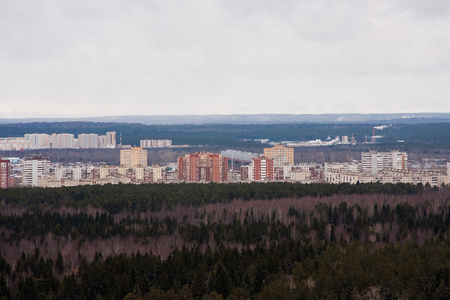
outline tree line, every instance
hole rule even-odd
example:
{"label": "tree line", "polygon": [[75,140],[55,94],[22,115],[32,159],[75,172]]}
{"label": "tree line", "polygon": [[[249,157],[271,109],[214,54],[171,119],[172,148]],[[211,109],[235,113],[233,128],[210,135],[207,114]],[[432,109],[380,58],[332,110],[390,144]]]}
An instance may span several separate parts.
{"label": "tree line", "polygon": [[327,197],[333,195],[380,194],[402,194],[411,195],[420,193],[424,188],[422,184],[416,185],[404,183],[390,184],[373,183],[367,184],[326,184],[322,183],[306,184],[279,182],[270,182],[270,183],[208,184],[148,184],[134,185],[130,184],[106,185],[94,185],[70,187],[64,187],[55,189],[37,188],[0,189],[0,197],[5,203],[23,206],[31,210],[46,207],[57,207],[62,205],[72,207],[84,207],[91,206],[104,209],[111,213],[117,213],[125,209],[133,211],[149,211],[169,210],[176,205],[191,206],[228,202],[238,199],[242,199],[246,201],[258,199],[267,200],[285,198],[300,198],[308,196],[319,197]]}

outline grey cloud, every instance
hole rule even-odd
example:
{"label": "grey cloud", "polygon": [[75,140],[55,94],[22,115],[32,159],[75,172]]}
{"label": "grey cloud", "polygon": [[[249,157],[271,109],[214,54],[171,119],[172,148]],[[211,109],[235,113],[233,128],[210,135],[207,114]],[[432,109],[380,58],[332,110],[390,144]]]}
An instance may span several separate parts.
{"label": "grey cloud", "polygon": [[[450,109],[450,104],[437,104],[450,90],[442,83],[449,79],[450,25],[448,1],[399,0],[395,1],[328,1],[324,0],[310,1],[224,1],[102,1],[50,1],[0,1],[0,102],[16,98],[15,104],[0,108],[0,116],[14,111],[25,111],[30,101],[41,101],[59,111],[69,107],[74,114],[86,113],[78,106],[89,105],[92,114],[173,113],[194,113],[186,103],[198,104],[202,113],[215,113],[214,109],[235,114],[240,108],[246,112],[291,112],[295,111],[319,113],[328,108],[333,111],[353,109],[357,112],[371,112],[392,108],[393,98],[398,105],[394,108],[428,111]],[[139,109],[130,106],[126,112],[118,108],[123,101],[132,101]],[[207,107],[199,105],[206,101],[214,104]],[[102,107],[106,98],[110,104],[108,108]],[[271,109],[274,98],[279,105]],[[431,93],[429,86],[436,82]],[[428,109],[426,103],[436,105]],[[420,101],[425,97],[429,98],[427,102]],[[81,105],[69,104],[75,101]]]}

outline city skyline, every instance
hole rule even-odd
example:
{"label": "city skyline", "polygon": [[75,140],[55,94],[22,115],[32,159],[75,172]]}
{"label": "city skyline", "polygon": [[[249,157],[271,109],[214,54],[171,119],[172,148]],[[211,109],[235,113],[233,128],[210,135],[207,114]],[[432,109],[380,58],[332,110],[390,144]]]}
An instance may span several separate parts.
{"label": "city skyline", "polygon": [[0,172],[0,188],[18,187],[22,186],[33,187],[55,187],[84,185],[165,183],[200,182],[230,183],[245,182],[296,182],[305,184],[312,183],[332,183],[336,184],[347,183],[352,184],[378,182],[386,184],[406,183],[428,185],[435,187],[448,185],[450,178],[450,163],[445,159],[432,163],[428,160],[409,162],[407,153],[394,150],[386,152],[380,152],[373,150],[369,152],[361,152],[361,160],[356,160],[341,162],[330,161],[325,163],[313,162],[290,162],[289,157],[293,148],[282,148],[275,146],[271,148],[265,148],[265,153],[272,157],[261,154],[252,157],[251,161],[240,158],[233,159],[218,153],[203,151],[189,153],[179,156],[176,160],[162,165],[154,164],[148,165],[148,152],[140,147],[120,150],[120,165],[104,163],[96,164],[79,162],[66,164],[59,162],[51,162],[50,158],[40,155],[26,156],[21,159],[15,158],[0,158],[1,165]]}
{"label": "city skyline", "polygon": [[379,113],[450,112],[450,103],[446,98],[450,91],[450,69],[448,33],[450,29],[450,3],[442,0],[426,1],[384,1],[356,3],[352,1],[287,1],[280,3],[269,1],[248,2],[224,1],[189,1],[180,3],[149,1],[132,3],[97,1],[47,1],[43,3],[26,0],[0,2],[0,118],[77,117],[129,115],[178,115],[288,113]]}

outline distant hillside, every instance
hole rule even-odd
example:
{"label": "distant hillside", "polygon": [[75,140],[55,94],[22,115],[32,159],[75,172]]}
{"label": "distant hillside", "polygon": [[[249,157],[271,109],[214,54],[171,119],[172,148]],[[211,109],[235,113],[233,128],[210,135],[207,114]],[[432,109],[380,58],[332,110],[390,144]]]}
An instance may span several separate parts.
{"label": "distant hillside", "polygon": [[391,124],[412,124],[435,123],[441,123],[450,122],[450,113],[399,113],[395,114],[252,114],[218,115],[159,115],[125,116],[110,116],[83,118],[34,118],[10,119],[0,118],[0,124],[43,122],[73,122],[77,121],[92,122],[138,123],[149,125],[201,124],[254,124],[317,123],[327,124],[340,123],[367,123],[371,124],[383,122],[388,122]]}

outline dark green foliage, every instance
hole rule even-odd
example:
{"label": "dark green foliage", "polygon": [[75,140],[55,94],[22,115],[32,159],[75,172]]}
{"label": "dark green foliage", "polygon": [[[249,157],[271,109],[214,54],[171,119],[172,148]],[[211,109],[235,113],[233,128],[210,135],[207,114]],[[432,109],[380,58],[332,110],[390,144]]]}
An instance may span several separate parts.
{"label": "dark green foliage", "polygon": [[[178,251],[174,251],[167,260],[163,261],[151,254],[109,257],[100,261],[84,264],[77,274],[66,275],[54,289],[44,287],[37,277],[20,277],[12,293],[17,299],[36,299],[40,295],[57,295],[65,299],[94,299],[100,295],[105,298],[121,299],[131,293],[150,296],[156,293],[172,293],[181,297],[194,297],[198,300],[206,294],[216,293],[225,297],[243,296],[248,297],[252,295],[258,299],[289,299],[301,295],[305,298],[332,298],[364,297],[374,293],[382,298],[404,297],[415,295],[419,298],[432,298],[445,299],[448,295],[450,272],[450,245],[445,242],[433,242],[421,246],[408,242],[394,246],[375,247],[370,243],[355,242],[336,246],[327,246],[323,244],[302,244],[295,242],[288,242],[267,247],[263,244],[258,244],[253,250],[245,249],[240,253],[228,248],[201,253],[197,249]],[[279,262],[294,254],[303,252],[308,254],[293,257],[294,265],[291,270],[279,270]],[[7,297],[11,294],[3,278],[0,282],[0,292]],[[201,264],[195,265],[194,256],[201,260]]]}
{"label": "dark green foliage", "polygon": [[[1,251],[14,251],[23,240],[35,246],[28,248],[13,260],[7,261],[0,255],[0,296],[16,299],[39,298],[80,299],[108,299],[139,298],[164,299],[217,297],[265,299],[364,298],[436,298],[445,299],[448,295],[450,271],[450,204],[449,189],[445,186],[436,191],[406,184],[390,185],[340,185],[275,183],[271,184],[244,184],[238,185],[200,184],[88,187],[53,189],[17,189],[15,193],[0,191],[4,213],[0,214],[0,225],[4,231],[0,238]],[[109,256],[102,252],[102,245],[112,237],[128,250]],[[53,240],[74,241],[70,253],[58,249],[50,255],[46,243]],[[151,254],[157,243],[168,250],[163,257]],[[160,210],[138,210],[136,203],[145,207],[157,203]],[[85,258],[86,249],[91,249],[91,257]],[[252,195],[244,202],[241,195]],[[112,198],[117,208],[108,205]],[[134,246],[143,247],[139,253]],[[72,264],[74,256],[80,259]]]}
{"label": "dark green foliage", "polygon": [[[365,136],[372,133],[373,124],[249,124],[239,125],[235,124],[173,125],[150,125],[126,123],[60,122],[43,122],[39,123],[0,124],[0,137],[19,136],[32,132],[43,133],[70,133],[75,135],[88,132],[103,134],[108,131],[115,131],[122,134],[124,144],[139,145],[139,140],[151,137],[157,139],[172,139],[175,144],[208,145],[236,146],[249,145],[257,145],[253,142],[243,142],[242,139],[253,139],[268,138],[274,141],[291,140],[307,141],[319,138],[323,140],[330,136],[354,135],[357,140],[363,141]],[[417,143],[449,143],[448,123],[412,124],[396,124],[383,130],[384,142],[394,142],[400,139]]]}
{"label": "dark green foliage", "polygon": [[36,188],[0,189],[0,198],[9,204],[18,204],[33,210],[46,207],[71,206],[78,208],[85,208],[91,206],[105,209],[112,214],[120,212],[125,209],[133,211],[139,209],[143,211],[149,210],[158,211],[164,208],[170,210],[174,205],[199,206],[210,203],[227,202],[237,199],[253,200],[258,199],[301,198],[306,196],[321,197],[336,195],[377,194],[417,194],[421,192],[420,186],[401,183],[384,185],[380,183],[352,185],[348,184],[335,185],[318,183],[314,184],[296,184],[281,182],[262,184],[258,183],[242,184],[168,184],[116,185],[67,187],[55,189]]}
{"label": "dark green foliage", "polygon": [[55,264],[56,271],[60,274],[62,274],[64,271],[64,263],[63,258],[60,252],[59,251],[56,259]]}

